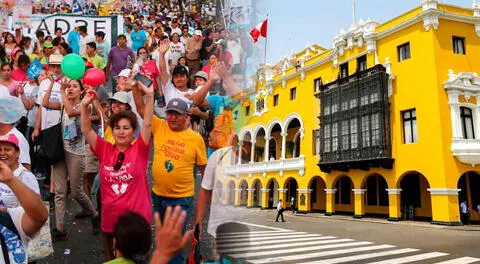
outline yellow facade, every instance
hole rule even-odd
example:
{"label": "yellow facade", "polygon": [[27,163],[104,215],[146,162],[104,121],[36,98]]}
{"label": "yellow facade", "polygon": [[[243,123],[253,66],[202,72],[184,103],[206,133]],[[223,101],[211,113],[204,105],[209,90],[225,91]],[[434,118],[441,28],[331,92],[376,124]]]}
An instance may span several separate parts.
{"label": "yellow facade", "polygon": [[[371,22],[362,22],[334,38],[334,49],[327,50],[315,45],[280,61],[274,66],[266,66],[259,70],[255,99],[244,103],[245,107],[250,106],[249,124],[238,133],[248,154],[237,166],[229,171],[234,186],[229,184],[228,190],[239,188],[248,189],[248,197],[242,200],[239,193],[230,199],[237,205],[247,205],[251,207],[273,208],[281,198],[289,208],[291,196],[295,197],[295,206],[301,212],[321,211],[328,215],[336,213],[347,213],[359,218],[367,214],[383,215],[391,220],[399,220],[413,217],[426,219],[438,224],[460,225],[459,196],[466,200],[472,210],[476,210],[480,188],[480,172],[476,152],[476,140],[480,138],[480,124],[480,107],[476,96],[480,96],[480,80],[476,74],[480,69],[480,6],[468,9],[427,1],[423,5],[382,24]],[[348,64],[349,76],[359,67],[357,58],[366,55],[367,69],[382,63],[389,75],[389,134],[391,145],[392,168],[349,169],[345,171],[334,170],[322,173],[318,165],[320,157],[316,152],[315,131],[319,129],[320,101],[316,96],[319,92],[314,82],[320,77],[324,85],[337,79],[340,73],[340,65]],[[414,108],[416,115],[416,142],[405,144],[405,126],[402,112]],[[461,134],[465,135],[465,125],[455,111],[463,107],[469,107],[472,111],[472,131],[476,132],[474,138],[461,138]],[[453,37],[463,39],[465,54],[454,54]],[[410,58],[399,61],[399,46],[409,42]],[[479,220],[478,214],[472,213],[469,220]]]}

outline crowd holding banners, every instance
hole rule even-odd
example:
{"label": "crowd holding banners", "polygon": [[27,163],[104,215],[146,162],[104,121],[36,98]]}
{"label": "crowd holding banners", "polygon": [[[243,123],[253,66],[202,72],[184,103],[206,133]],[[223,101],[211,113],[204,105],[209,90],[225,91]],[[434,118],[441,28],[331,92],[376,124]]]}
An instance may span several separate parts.
{"label": "crowd holding banners", "polygon": [[[191,232],[186,232],[185,217],[194,213],[194,177],[205,175],[203,186],[208,191],[215,190],[214,179],[221,176],[223,166],[212,165],[225,155],[211,155],[231,143],[235,118],[234,109],[240,105],[240,96],[245,89],[245,67],[249,48],[247,35],[239,31],[228,31],[223,24],[212,21],[212,4],[206,6],[211,12],[198,12],[199,1],[179,1],[185,4],[179,8],[177,0],[166,3],[144,3],[140,5],[123,4],[118,11],[124,22],[119,29],[114,41],[110,41],[111,33],[94,27],[68,23],[69,31],[61,27],[53,27],[46,31],[33,32],[35,36],[25,36],[21,30],[14,30],[15,34],[5,32],[0,45],[1,76],[0,81],[0,98],[19,98],[20,105],[29,111],[22,112],[27,127],[16,134],[19,139],[19,156],[32,157],[32,162],[20,158],[19,162],[38,179],[45,178],[46,198],[55,197],[55,219],[52,237],[54,241],[69,239],[65,224],[72,220],[65,216],[67,188],[69,182],[72,197],[82,206],[75,218],[92,218],[92,230],[101,229],[106,261],[113,260],[119,253],[128,259],[132,255],[123,244],[114,247],[113,239],[125,241],[124,232],[138,232],[143,237],[148,235],[140,230],[129,231],[124,221],[135,221],[143,224],[152,222],[152,209],[175,230],[167,230],[161,225],[162,232],[175,232],[176,246],[166,254],[161,250],[154,253],[153,257],[160,255],[162,260],[172,258],[171,263],[185,263],[185,254],[179,252]],[[45,140],[54,136],[60,140],[63,156],[58,161],[44,156]],[[68,13],[69,6],[62,4],[52,8],[36,9],[48,13]],[[228,131],[215,127],[214,120],[219,117],[227,118]],[[0,124],[0,135],[13,131],[16,120],[8,124]],[[99,191],[91,196],[90,189],[95,175],[99,184]],[[147,168],[151,158],[153,183],[148,182]],[[89,79],[89,68],[102,75]],[[136,254],[148,254],[140,246]],[[100,10],[98,6],[89,5],[89,9]],[[156,242],[157,247],[169,241]],[[58,126],[58,135],[51,132]],[[215,235],[213,226],[208,233]],[[209,163],[212,168],[204,172]],[[169,221],[171,215],[176,221]],[[177,208],[173,213],[171,207]]]}

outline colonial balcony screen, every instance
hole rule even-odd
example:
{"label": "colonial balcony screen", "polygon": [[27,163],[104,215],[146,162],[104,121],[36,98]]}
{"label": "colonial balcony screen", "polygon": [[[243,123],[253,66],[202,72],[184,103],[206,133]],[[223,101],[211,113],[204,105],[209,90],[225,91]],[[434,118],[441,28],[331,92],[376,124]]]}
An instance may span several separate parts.
{"label": "colonial balcony screen", "polygon": [[391,142],[388,94],[388,75],[383,65],[377,65],[374,67],[321,86],[320,94],[316,95],[320,98],[320,117],[321,149],[319,166],[322,171],[327,172],[334,170],[348,171],[350,169],[366,169],[374,167],[392,168],[393,162],[391,155]]}

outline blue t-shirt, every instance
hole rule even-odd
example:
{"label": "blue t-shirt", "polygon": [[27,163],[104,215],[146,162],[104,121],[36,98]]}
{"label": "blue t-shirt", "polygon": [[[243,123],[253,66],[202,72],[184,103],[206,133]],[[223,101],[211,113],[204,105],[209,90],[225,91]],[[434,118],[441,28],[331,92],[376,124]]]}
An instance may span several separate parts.
{"label": "blue t-shirt", "polygon": [[67,37],[67,40],[71,48],[73,53],[78,54],[79,54],[80,47],[79,42],[80,44],[80,36],[79,32],[75,31],[70,31]]}
{"label": "blue t-shirt", "polygon": [[210,95],[205,98],[209,101],[210,107],[214,112],[214,117],[217,117],[220,112],[221,107],[230,106],[232,103],[231,98],[227,96],[223,96],[215,94],[216,95]]}
{"label": "blue t-shirt", "polygon": [[132,50],[135,52],[140,48],[144,46],[144,42],[147,40],[147,36],[145,32],[146,31],[140,30],[138,32],[132,31],[130,37],[131,35],[132,45]]}

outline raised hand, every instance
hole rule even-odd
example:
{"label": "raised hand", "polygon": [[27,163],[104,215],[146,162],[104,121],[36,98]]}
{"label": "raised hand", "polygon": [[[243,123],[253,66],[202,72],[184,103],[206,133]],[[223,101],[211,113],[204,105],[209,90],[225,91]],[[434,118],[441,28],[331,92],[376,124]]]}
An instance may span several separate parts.
{"label": "raised hand", "polygon": [[158,49],[158,51],[162,54],[164,54],[169,50],[170,46],[170,42],[167,38],[166,40],[160,42]]}
{"label": "raised hand", "polygon": [[8,167],[8,165],[2,161],[0,161],[0,182],[2,182],[2,183],[10,181],[14,176],[12,171],[10,167]]}
{"label": "raised hand", "polygon": [[218,62],[214,69],[214,70],[221,78],[225,78],[226,75],[230,73],[229,72],[227,68],[223,62]]}
{"label": "raised hand", "polygon": [[82,105],[87,106],[96,98],[96,92],[93,90],[88,90],[85,95],[83,99],[82,100]]}

